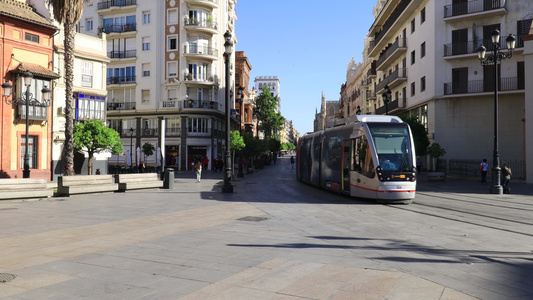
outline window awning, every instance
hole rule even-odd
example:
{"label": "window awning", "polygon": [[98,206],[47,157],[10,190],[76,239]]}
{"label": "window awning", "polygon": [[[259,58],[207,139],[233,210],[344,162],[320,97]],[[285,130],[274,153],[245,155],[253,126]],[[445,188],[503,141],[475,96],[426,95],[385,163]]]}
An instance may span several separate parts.
{"label": "window awning", "polygon": [[18,66],[11,70],[9,71],[21,74],[25,72],[27,70],[31,72],[34,76],[47,78],[52,79],[57,79],[61,77],[60,75],[52,71],[45,68],[40,65],[26,62],[21,62]]}

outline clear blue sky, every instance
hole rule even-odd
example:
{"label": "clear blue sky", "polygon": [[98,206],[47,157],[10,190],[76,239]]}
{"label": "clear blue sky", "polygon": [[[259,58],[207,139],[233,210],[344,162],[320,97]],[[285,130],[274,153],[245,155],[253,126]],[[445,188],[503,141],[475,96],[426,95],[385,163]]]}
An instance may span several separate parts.
{"label": "clear blue sky", "polygon": [[267,1],[247,0],[238,0],[236,7],[237,18],[235,32],[238,41],[236,51],[244,51],[252,66],[250,88],[253,87],[253,81],[256,76],[279,76],[281,83],[280,91],[281,101],[281,113],[286,119],[291,120],[301,135],[313,130],[313,122],[316,109],[320,109],[322,91],[328,100],[339,100],[341,84],[345,83],[347,66],[352,56],[356,62],[361,61],[365,37],[374,20],[372,10],[378,1],[372,0],[337,0],[328,2],[315,0],[271,0]]}

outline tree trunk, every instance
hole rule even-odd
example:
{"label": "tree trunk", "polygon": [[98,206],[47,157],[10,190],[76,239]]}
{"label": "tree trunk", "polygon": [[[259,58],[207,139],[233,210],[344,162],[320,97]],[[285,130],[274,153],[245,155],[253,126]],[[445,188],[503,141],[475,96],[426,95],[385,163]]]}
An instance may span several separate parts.
{"label": "tree trunk", "polygon": [[91,151],[89,151],[88,154],[88,175],[92,175],[93,163],[94,153]]}
{"label": "tree trunk", "polygon": [[64,37],[65,56],[65,73],[64,77],[65,85],[65,123],[64,164],[65,167],[64,174],[68,176],[74,175],[74,152],[73,141],[74,119],[73,86],[74,49],[75,45],[75,24],[71,22],[67,21],[64,23],[65,39]]}

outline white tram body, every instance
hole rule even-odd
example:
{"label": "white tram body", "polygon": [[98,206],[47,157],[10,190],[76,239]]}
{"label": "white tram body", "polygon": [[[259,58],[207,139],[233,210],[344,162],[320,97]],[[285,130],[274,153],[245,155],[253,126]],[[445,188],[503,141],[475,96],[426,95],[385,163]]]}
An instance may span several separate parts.
{"label": "white tram body", "polygon": [[359,115],[355,121],[329,128],[303,136],[298,143],[297,164],[297,178],[301,181],[332,191],[356,197],[376,199],[380,202],[403,203],[410,203],[415,196],[416,190],[416,156],[410,127],[399,118],[394,116],[370,115]]}

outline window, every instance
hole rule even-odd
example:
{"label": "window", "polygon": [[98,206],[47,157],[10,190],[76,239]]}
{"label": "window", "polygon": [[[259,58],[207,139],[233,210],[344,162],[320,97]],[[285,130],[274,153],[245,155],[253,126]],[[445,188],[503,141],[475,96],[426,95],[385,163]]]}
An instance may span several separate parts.
{"label": "window", "polygon": [[425,22],[426,18],[426,13],[425,6],[421,11],[420,16],[421,20],[420,21],[421,24]]}
{"label": "window", "polygon": [[167,91],[168,99],[169,100],[177,100],[177,90],[175,89],[170,89]]}
{"label": "window", "polygon": [[415,20],[414,18],[411,22],[411,33],[414,33],[415,31]]}
{"label": "window", "polygon": [[93,66],[92,62],[81,62],[81,70],[82,68],[81,77],[82,75],[81,82],[82,80],[81,85],[84,87],[92,87],[92,76]]}
{"label": "window", "polygon": [[421,58],[425,57],[426,53],[426,44],[424,41],[421,45],[420,52],[421,50]]}
{"label": "window", "polygon": [[173,35],[175,36],[168,36],[167,41],[167,50],[170,51],[177,50],[177,36]]}
{"label": "window", "polygon": [[37,35],[31,34],[29,33],[25,33],[25,40],[28,41],[36,43],[39,43],[39,36]]}
{"label": "window", "polygon": [[151,22],[151,18],[150,11],[144,11],[143,14],[143,24],[150,24]]}
{"label": "window", "polygon": [[108,78],[107,83],[110,84],[115,84],[127,82],[135,82],[136,80],[135,69],[137,68],[134,66],[129,66],[131,67],[115,68],[108,68],[107,73],[108,71],[107,78]]}
{"label": "window", "polygon": [[93,119],[104,120],[105,118],[105,97],[101,96],[89,95],[81,93],[75,93],[75,99],[76,103],[75,112],[75,119],[78,120],[95,120]]}
{"label": "window", "polygon": [[174,24],[178,23],[178,10],[176,9],[170,9],[168,10],[167,11],[167,24]]}
{"label": "window", "polygon": [[[31,83],[29,87],[29,93],[31,93],[35,99],[37,99],[39,103],[35,105],[30,104],[28,108],[28,112],[26,114],[26,106],[20,101],[18,107],[18,115],[20,119],[26,119],[26,115],[28,115],[29,120],[39,120],[43,121],[48,119],[47,108],[46,106],[39,105],[42,100],[42,95],[41,91],[44,86],[51,87],[50,80],[46,80],[35,77],[31,78]],[[21,97],[26,90],[21,76],[19,81],[17,79],[17,87],[16,91],[17,97]]]}
{"label": "window", "polygon": [[142,96],[142,102],[145,103],[150,101],[150,90],[141,90]]}
{"label": "window", "polygon": [[420,83],[420,91],[423,92],[425,91],[426,87],[426,78],[425,76],[421,78]]}
{"label": "window", "polygon": [[177,71],[178,67],[177,62],[168,62],[167,65],[167,76],[170,77],[177,77]]}
{"label": "window", "polygon": [[416,85],[415,87],[415,82],[412,82],[411,85],[411,96],[414,96],[415,95],[415,91]]}
{"label": "window", "polygon": [[86,31],[92,31],[93,29],[93,21],[91,17],[90,19],[86,19]]}
{"label": "window", "polygon": [[192,79],[196,80],[207,81],[208,79],[208,66],[210,66],[206,63],[192,63],[190,64],[189,65],[189,74],[191,78]]}
{"label": "window", "polygon": [[189,133],[207,134],[209,133],[209,129],[210,119],[206,118],[188,118],[188,124],[187,129]]}
{"label": "window", "polygon": [[142,40],[142,49],[143,51],[147,51],[150,50],[150,37],[143,37]]}
{"label": "window", "polygon": [[416,56],[415,51],[414,49],[411,53],[411,64],[412,66],[415,62]]}
{"label": "window", "polygon": [[24,167],[24,156],[26,149],[27,146],[28,148],[28,164],[31,169],[36,169],[37,167],[37,160],[38,154],[37,156],[38,151],[37,150],[38,140],[37,136],[28,136],[28,142],[26,143],[26,135],[22,136],[21,137],[20,147],[21,151],[20,168],[23,169]]}
{"label": "window", "polygon": [[146,63],[142,64],[142,76],[145,77],[149,77],[150,75],[150,65],[149,63]]}
{"label": "window", "polygon": [[166,134],[176,136],[180,134],[181,130],[181,118],[167,118],[166,121]]}

